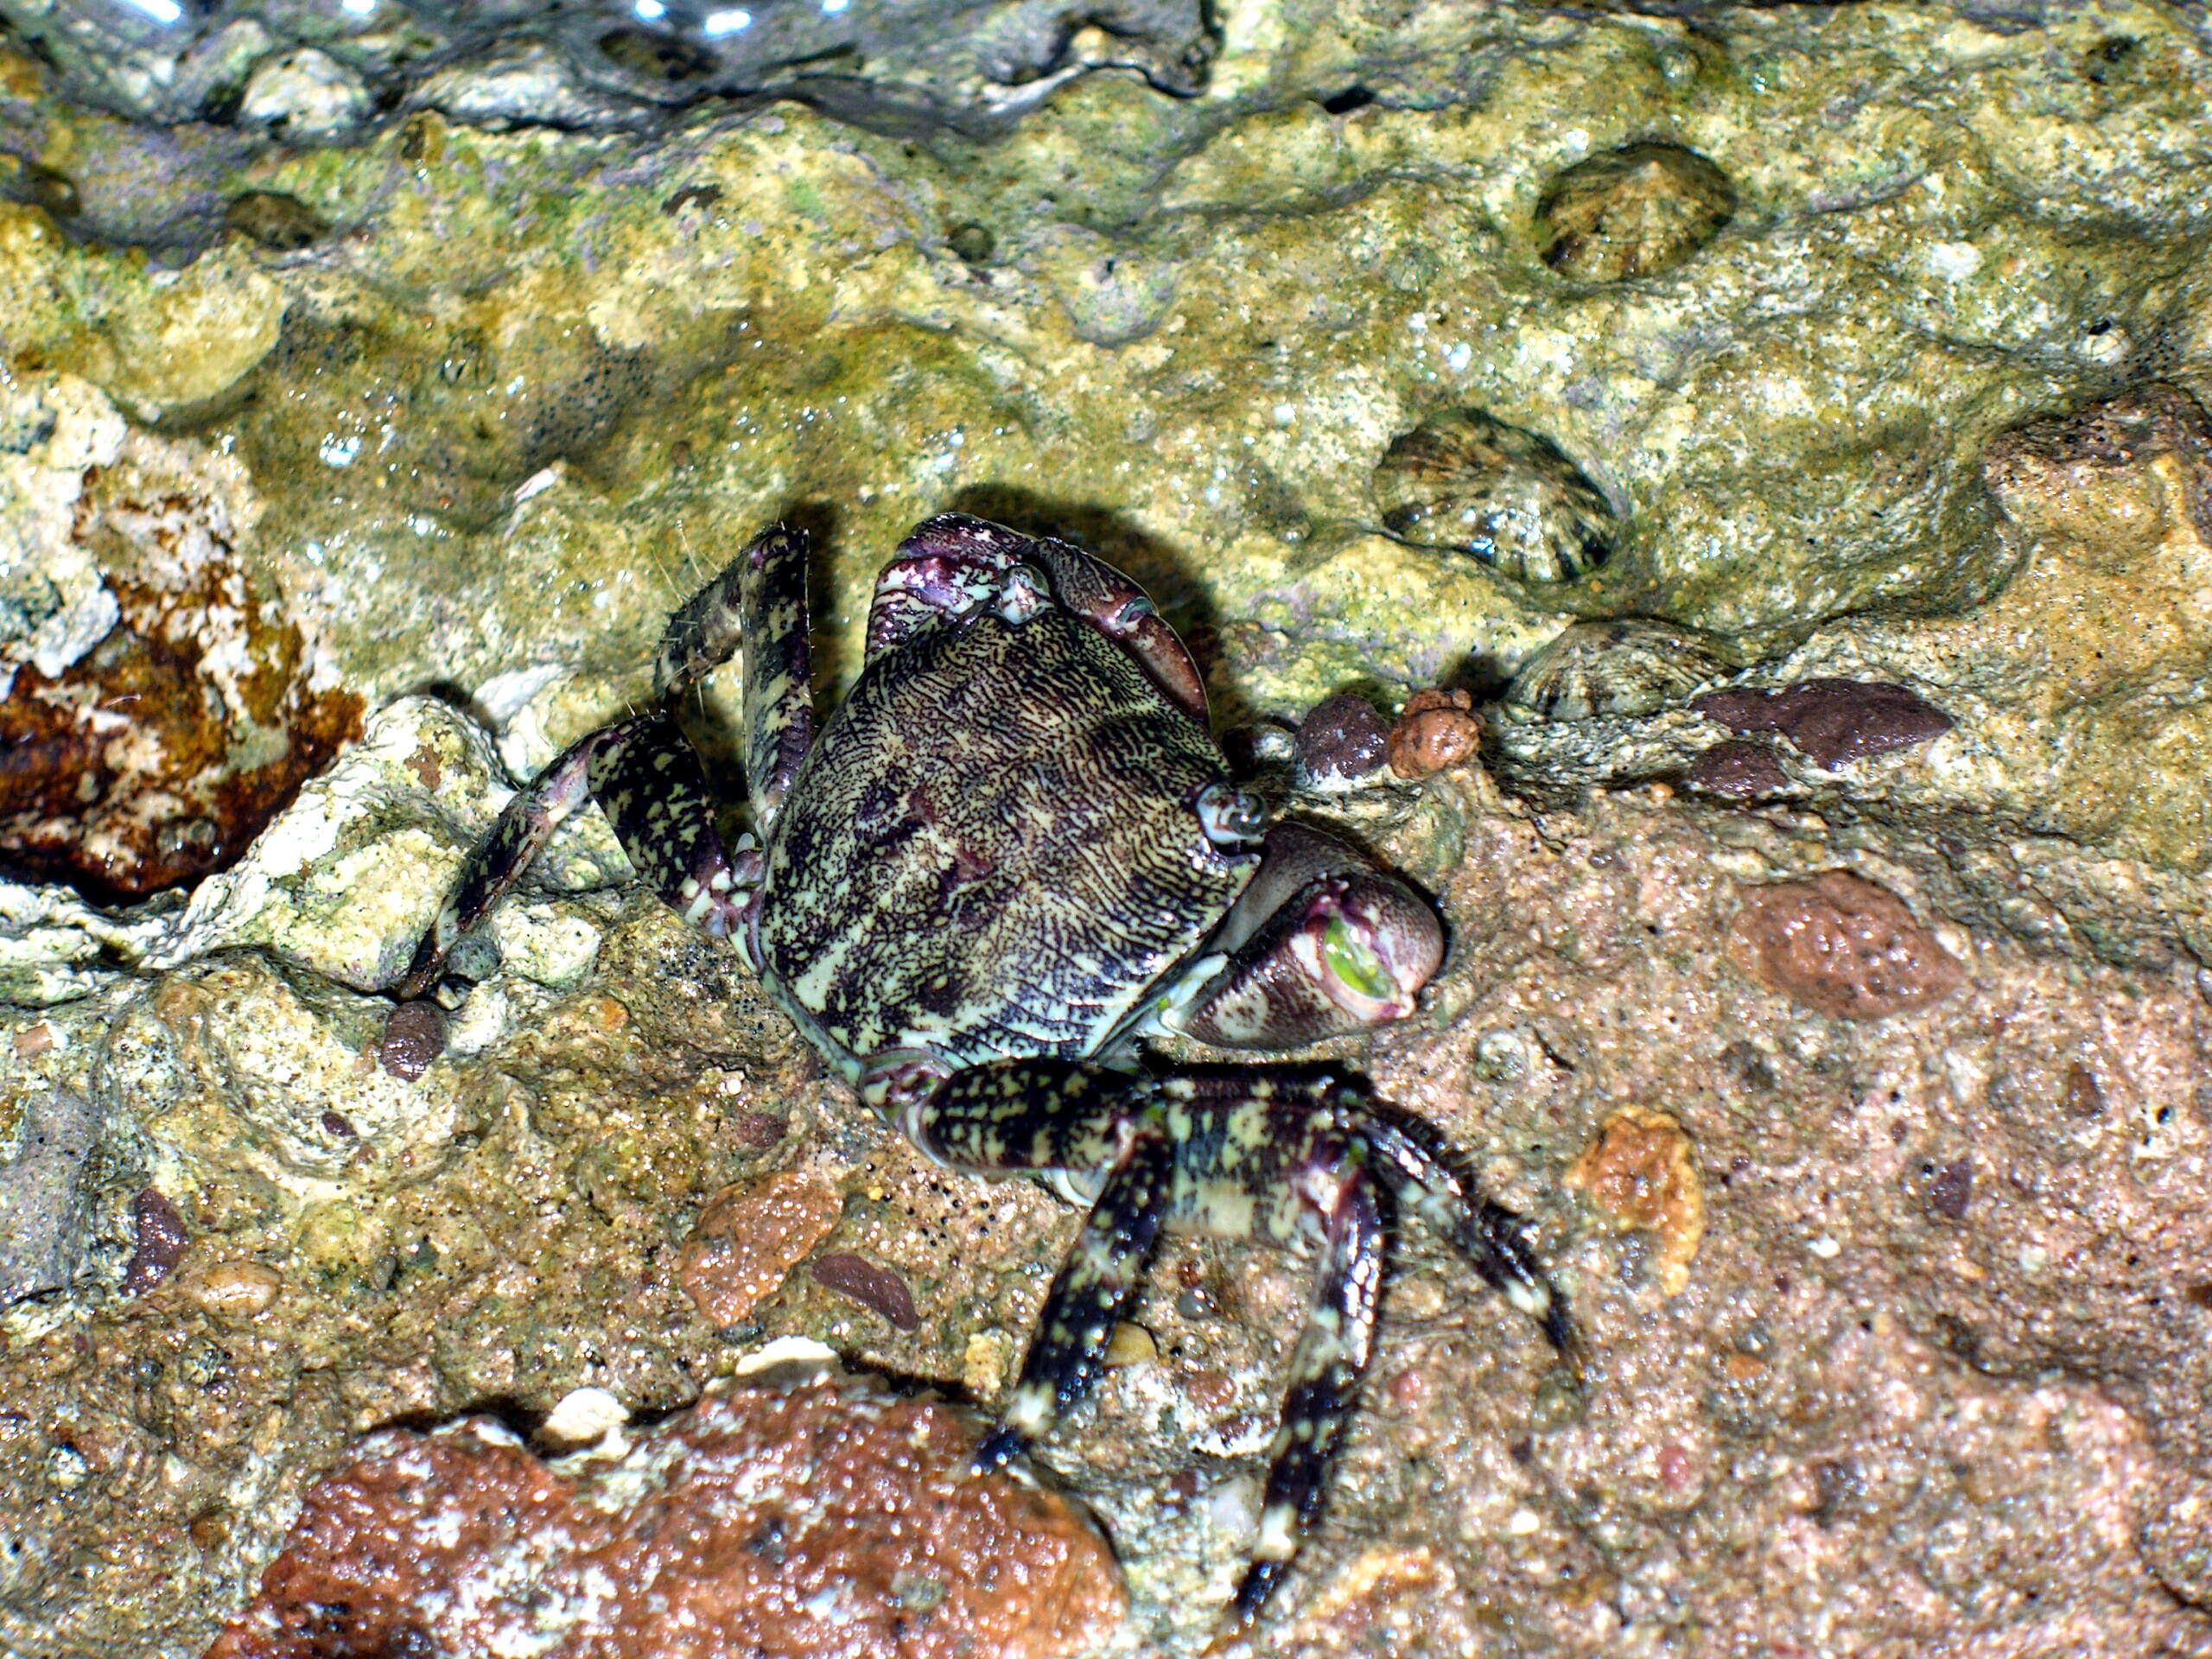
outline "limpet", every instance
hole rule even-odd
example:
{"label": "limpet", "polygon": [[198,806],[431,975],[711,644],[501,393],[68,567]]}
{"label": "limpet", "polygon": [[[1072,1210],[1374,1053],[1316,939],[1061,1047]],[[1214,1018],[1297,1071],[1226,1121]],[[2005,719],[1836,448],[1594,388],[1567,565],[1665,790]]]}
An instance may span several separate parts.
{"label": "limpet", "polygon": [[1506,576],[1530,583],[1555,583],[1572,580],[1603,564],[1611,555],[1617,522],[1605,497],[1550,440],[1468,408],[1436,414],[1393,442],[1373,472],[1372,495],[1386,532],[1407,544],[1462,551]]}
{"label": "limpet", "polygon": [[1706,156],[1673,144],[1645,141],[1599,154],[1564,170],[1551,181],[1535,211],[1536,233],[1541,261],[1564,276],[1581,281],[1606,282],[1662,274],[1681,266],[1712,239],[1734,213],[1735,191],[1726,174]]}
{"label": "limpet", "polygon": [[1729,671],[1713,648],[1713,639],[1699,631],[1641,618],[1576,622],[1526,660],[1507,690],[1505,702],[1548,719],[1568,721],[1649,715],[1684,703],[1700,689]]}

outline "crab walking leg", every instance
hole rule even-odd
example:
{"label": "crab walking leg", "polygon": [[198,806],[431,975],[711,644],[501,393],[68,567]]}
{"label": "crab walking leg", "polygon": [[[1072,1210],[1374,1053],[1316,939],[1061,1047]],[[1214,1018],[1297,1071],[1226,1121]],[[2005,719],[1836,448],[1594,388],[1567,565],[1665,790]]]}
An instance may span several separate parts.
{"label": "crab walking leg", "polygon": [[1139,1275],[1152,1249],[1173,1188],[1173,1149],[1154,1113],[1143,1121],[1125,1125],[1124,1147],[1107,1175],[1068,1258],[1047,1294],[1039,1327],[1000,1423],[978,1450],[974,1464],[980,1471],[1001,1467],[1089,1394],[1100,1372],[1113,1331],[1136,1289]]}
{"label": "crab walking leg", "polygon": [[747,849],[733,861],[715,827],[712,803],[697,757],[664,715],[649,714],[603,728],[573,744],[512,798],[468,860],[394,993],[401,1001],[420,997],[435,984],[453,947],[481,921],[537,856],[557,827],[588,800],[597,798],[607,811],[626,852],[678,913],[718,938],[734,929],[751,887],[757,884],[758,855]]}
{"label": "crab walking leg", "polygon": [[1391,1192],[1401,1210],[1419,1214],[1427,1224],[1452,1242],[1485,1281],[1535,1321],[1579,1382],[1585,1371],[1585,1353],[1564,1296],[1556,1290],[1526,1244],[1520,1217],[1468,1187],[1414,1131],[1371,1107],[1364,1113],[1359,1133],[1370,1153],[1374,1173]]}
{"label": "crab walking leg", "polygon": [[1268,1478],[1253,1558],[1233,1599],[1227,1621],[1237,1628],[1249,1624],[1274,1590],[1319,1507],[1326,1472],[1350,1413],[1352,1399],[1370,1358],[1388,1242],[1372,1181],[1355,1153],[1345,1158],[1336,1198],[1328,1215],[1326,1241],[1315,1269],[1313,1300],[1293,1359],[1281,1420],[1270,1446]]}
{"label": "crab walking leg", "polygon": [[696,753],[672,720],[663,715],[628,723],[636,728],[624,742],[603,746],[589,761],[592,793],[604,810],[631,861],[683,920],[716,939],[735,933],[760,874],[760,858],[746,839],[734,858],[716,827],[715,801]]}
{"label": "crab walking leg", "polygon": [[761,534],[741,556],[747,775],[756,830],[764,837],[791,786],[815,737],[807,585],[810,542],[804,531],[779,526]]}
{"label": "crab walking leg", "polygon": [[592,732],[556,758],[532,783],[511,798],[487,834],[467,859],[432,925],[418,943],[407,971],[393,991],[402,1001],[420,997],[435,982],[449,953],[463,935],[476,927],[543,849],[555,830],[590,798],[589,766],[594,755],[605,743],[621,741],[633,721]]}
{"label": "crab walking leg", "polygon": [[[1577,1351],[1565,1308],[1523,1247],[1511,1216],[1478,1197],[1412,1132],[1335,1077],[1307,1072],[1133,1077],[1090,1062],[1040,1058],[1000,1061],[962,1071],[899,1103],[903,1128],[923,1149],[949,1164],[980,1172],[1105,1173],[1073,1255],[1048,1296],[1036,1338],[1001,1423],[977,1458],[982,1468],[1001,1464],[1084,1396],[1157,1229],[1320,1248],[1310,1313],[1292,1360],[1290,1382],[1274,1446],[1261,1535],[1230,1615],[1238,1625],[1249,1621],[1282,1575],[1317,1506],[1325,1473],[1369,1358],[1387,1242],[1376,1190],[1381,1186],[1459,1245],[1484,1278],[1534,1317],[1570,1359]],[[902,1075],[891,1056],[881,1075]]]}
{"label": "crab walking leg", "polygon": [[790,788],[814,736],[806,582],[810,540],[802,529],[778,524],[763,531],[725,569],[669,618],[655,661],[656,693],[664,702],[680,695],[742,649],[747,779],[758,830],[763,834]]}

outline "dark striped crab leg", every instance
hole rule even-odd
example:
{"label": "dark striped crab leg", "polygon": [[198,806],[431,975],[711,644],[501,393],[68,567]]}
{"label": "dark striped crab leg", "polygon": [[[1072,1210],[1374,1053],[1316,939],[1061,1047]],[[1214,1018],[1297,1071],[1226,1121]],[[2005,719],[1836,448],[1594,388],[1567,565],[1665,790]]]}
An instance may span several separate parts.
{"label": "dark striped crab leg", "polygon": [[1416,1132],[1327,1074],[1249,1071],[1152,1078],[1124,1075],[1092,1063],[1040,1058],[996,1062],[956,1074],[902,1109],[903,1126],[922,1148],[950,1165],[976,1171],[1094,1174],[1099,1188],[1069,1260],[1047,1295],[1037,1332],[998,1426],[977,1453],[979,1468],[1001,1465],[1086,1395],[1157,1234],[1163,1229],[1319,1248],[1311,1303],[1292,1358],[1281,1419],[1271,1445],[1266,1496],[1252,1559],[1226,1617],[1230,1631],[1250,1624],[1279,1582],[1319,1505],[1325,1474],[1370,1357],[1387,1247],[1379,1189],[1446,1232],[1485,1279],[1534,1318],[1579,1373],[1579,1348],[1565,1306],[1522,1244],[1513,1217],[1473,1193]]}
{"label": "dark striped crab leg", "polygon": [[435,985],[453,948],[515,883],[560,824],[589,800],[600,804],[633,865],[679,916],[714,938],[738,933],[761,862],[747,841],[729,849],[716,827],[715,803],[699,758],[667,710],[667,705],[742,647],[746,674],[747,766],[757,827],[764,832],[786,793],[813,735],[805,588],[808,543],[804,532],[779,526],[766,531],[669,620],[655,661],[656,688],[663,708],[591,732],[566,750],[511,800],[467,861],[393,994],[404,1001],[421,996]]}

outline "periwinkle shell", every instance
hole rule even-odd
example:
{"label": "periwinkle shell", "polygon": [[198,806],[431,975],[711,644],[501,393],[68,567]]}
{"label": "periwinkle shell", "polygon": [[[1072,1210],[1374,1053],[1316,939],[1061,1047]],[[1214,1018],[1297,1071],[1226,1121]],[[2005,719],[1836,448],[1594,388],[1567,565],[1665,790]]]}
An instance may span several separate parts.
{"label": "periwinkle shell", "polygon": [[1393,537],[1408,544],[1461,551],[1515,581],[1548,584],[1571,581],[1606,562],[1618,524],[1605,497],[1550,440],[1467,408],[1437,414],[1393,442],[1375,469],[1370,490],[1383,527]]}
{"label": "periwinkle shell", "polygon": [[1645,142],[1604,152],[1564,170],[1553,180],[1535,209],[1535,228],[1541,260],[1561,275],[1581,281],[1608,282],[1663,274],[1681,266],[1713,238],[1732,215],[1737,203],[1733,186],[1719,168],[1702,155],[1673,144]]}
{"label": "periwinkle shell", "polygon": [[1524,662],[1506,692],[1505,702],[1548,719],[1570,721],[1647,715],[1684,704],[1700,690],[1729,672],[1709,636],[1696,630],[1644,619],[1626,618],[1574,623]]}

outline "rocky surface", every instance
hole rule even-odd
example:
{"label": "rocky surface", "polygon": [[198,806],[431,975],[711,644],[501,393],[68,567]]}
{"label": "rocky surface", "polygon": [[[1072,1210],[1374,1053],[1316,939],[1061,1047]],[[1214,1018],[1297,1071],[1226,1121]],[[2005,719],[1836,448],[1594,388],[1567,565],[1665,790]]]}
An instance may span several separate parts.
{"label": "rocky surface", "polygon": [[980,1437],[956,1409],[816,1372],[744,1381],[631,1438],[615,1431],[588,1453],[546,1465],[495,1424],[476,1419],[429,1436],[396,1430],[372,1438],[308,1495],[290,1543],[264,1574],[257,1599],[209,1648],[207,1659],[318,1659],[337,1653],[497,1653],[718,1659],[1046,1659],[1096,1643],[1119,1619],[1122,1595],[1104,1543],[1064,1502],[1002,1475],[970,1480],[966,1468]]}
{"label": "rocky surface", "polygon": [[[467,1001],[394,1033],[379,995],[514,777],[643,696],[661,616],[760,522],[789,514],[821,533],[818,651],[832,682],[852,675],[872,567],[913,520],[956,507],[1081,535],[1150,585],[1272,789],[1294,786],[1437,895],[1453,950],[1414,1020],[1329,1054],[1439,1128],[1530,1226],[1586,1327],[1592,1384],[1578,1395],[1532,1332],[1416,1228],[1402,1242],[1376,1363],[1321,1527],[1267,1627],[1281,1653],[2212,1652],[2212,1263],[2204,754],[2212,552],[2207,56],[2193,13],[2110,4],[1697,8],[1697,16],[1338,3],[1224,6],[1206,78],[1174,97],[1136,69],[1083,75],[989,143],[940,124],[899,137],[791,103],[700,109],[653,137],[471,126],[425,108],[357,121],[345,75],[288,53],[251,101],[366,135],[356,147],[125,124],[60,102],[35,62],[0,46],[0,672],[79,721],[68,745],[0,749],[43,823],[58,785],[93,778],[103,825],[233,824],[179,791],[202,774],[275,779],[186,891],[0,882],[0,1647],[43,1658],[205,1652],[368,1434],[487,1411],[533,1427],[586,1389],[629,1414],[684,1413],[763,1341],[811,1337],[862,1369],[999,1400],[1074,1220],[1040,1190],[950,1177],[854,1107],[734,963],[636,891],[602,822],[580,816],[469,950]],[[1130,1610],[1091,1652],[1195,1654],[1248,1549],[1301,1268],[1263,1253],[1177,1240],[1165,1247],[1105,1382],[1038,1461],[1103,1522]],[[1525,435],[1605,501],[1607,556],[1583,575],[1393,539],[1372,486],[1395,442],[1452,410]],[[1372,766],[1376,732],[1463,737],[1437,768]],[[1381,711],[1340,742],[1287,732],[1328,694]],[[198,600],[149,612],[142,589],[189,553]],[[791,1192],[798,1223],[731,1233],[748,1196]],[[710,753],[728,753],[733,686],[690,710]],[[1440,499],[1494,499],[1499,469],[1481,475],[1437,480]]]}

